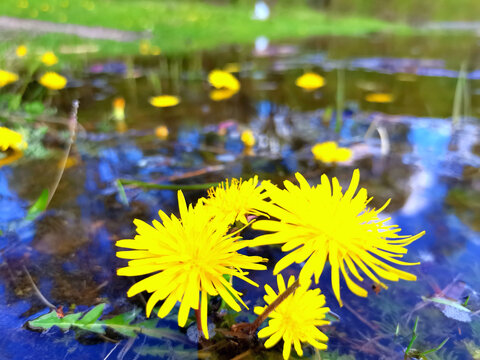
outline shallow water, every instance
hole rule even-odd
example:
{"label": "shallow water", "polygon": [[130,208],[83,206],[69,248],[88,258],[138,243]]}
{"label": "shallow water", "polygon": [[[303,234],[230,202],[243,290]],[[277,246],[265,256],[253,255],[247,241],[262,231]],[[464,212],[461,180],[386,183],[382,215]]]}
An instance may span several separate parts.
{"label": "shallow water", "polygon": [[[470,295],[469,306],[473,313],[480,308],[480,267],[476,261],[480,252],[480,155],[479,96],[477,38],[469,34],[405,37],[381,35],[364,38],[324,38],[271,44],[265,49],[233,46],[180,58],[150,57],[90,62],[71,74],[70,87],[52,100],[66,117],[72,99],[80,99],[79,121],[81,125],[72,154],[77,163],[66,170],[48,211],[33,223],[22,222],[29,204],[38,197],[42,189],[52,187],[63,152],[61,146],[55,146],[51,156],[40,159],[25,158],[15,164],[0,168],[0,313],[0,359],[79,359],[196,358],[197,347],[178,331],[185,343],[144,337],[112,343],[89,335],[78,336],[55,329],[42,334],[22,328],[24,322],[48,311],[33,289],[25,268],[46,298],[54,304],[84,310],[103,301],[109,304],[106,312],[120,313],[143,305],[143,297],[125,298],[132,279],[115,276],[115,269],[126,264],[115,256],[114,240],[134,236],[133,218],[151,222],[159,208],[167,212],[177,211],[175,191],[147,191],[126,187],[129,206],[122,203],[114,181],[123,178],[163,183],[188,184],[220,181],[227,177],[249,177],[255,174],[278,183],[299,171],[314,185],[323,173],[336,177],[346,186],[354,168],[360,168],[361,184],[373,198],[371,205],[378,207],[391,197],[388,213],[407,235],[426,230],[426,235],[410,246],[406,260],[422,264],[408,269],[418,275],[418,282],[389,283],[389,288],[361,299],[350,293],[342,282],[343,309],[338,306],[329,286],[328,268],[319,282],[329,307],[342,319],[324,330],[329,334],[329,351],[321,359],[401,359],[410,339],[415,317],[420,317],[414,347],[422,351],[433,348],[449,337],[448,343],[437,353],[427,355],[432,359],[468,359],[480,345],[480,321],[475,314],[466,323],[444,306],[421,300],[443,290],[446,296],[461,303]],[[238,63],[241,91],[225,101],[210,101],[206,75],[212,68],[221,68],[228,63]],[[334,167],[314,163],[310,150],[314,143],[333,139],[354,150],[354,161]],[[465,61],[469,100],[459,124],[452,122],[453,100],[460,68]],[[325,75],[327,86],[309,93],[293,85],[306,68]],[[126,98],[126,132],[115,132],[116,124],[110,120],[112,98],[119,96]],[[259,290],[236,282],[252,306],[263,293],[263,286],[274,278],[267,272],[256,272],[252,278],[261,285]],[[177,107],[159,109],[148,105],[148,97],[161,93],[179,94],[182,101]],[[239,135],[243,128],[251,128],[258,138],[254,154],[244,154]],[[222,349],[197,354],[215,359],[230,359],[248,349],[241,346]],[[337,77],[343,77],[342,129],[336,133]],[[383,104],[367,103],[365,95],[378,92],[392,94],[394,102]],[[244,358],[281,358],[281,347],[274,350],[248,353]],[[171,130],[167,141],[154,136],[154,128],[164,124]],[[159,321],[159,326],[178,330],[174,317]],[[195,201],[204,191],[189,191],[186,200]],[[278,258],[282,253],[277,249],[251,251],[266,251]],[[388,137],[388,143],[380,140],[377,129]],[[62,127],[50,124],[52,134]],[[219,128],[226,129],[225,135],[218,135]]]}

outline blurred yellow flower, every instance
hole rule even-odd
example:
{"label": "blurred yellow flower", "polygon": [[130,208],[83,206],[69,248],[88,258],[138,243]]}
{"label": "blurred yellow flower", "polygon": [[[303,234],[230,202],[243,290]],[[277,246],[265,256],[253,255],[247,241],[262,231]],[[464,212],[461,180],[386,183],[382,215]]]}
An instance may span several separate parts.
{"label": "blurred yellow flower", "polygon": [[[286,360],[290,358],[292,343],[299,357],[303,357],[302,343],[307,343],[320,350],[326,350],[328,337],[317,327],[330,324],[325,318],[326,314],[331,310],[325,306],[325,296],[321,294],[319,289],[308,290],[309,285],[301,285],[294,293],[289,296],[268,315],[270,319],[267,326],[262,329],[258,332],[258,338],[270,337],[265,343],[265,348],[271,348],[283,338],[284,343],[283,350],[283,358]],[[286,286],[282,275],[277,275],[278,294],[267,284],[265,287],[266,295],[263,297],[268,306],[273,303],[283,292],[295,282],[295,278],[291,276]],[[259,315],[263,313],[267,306],[263,307],[255,307],[254,312]]]}
{"label": "blurred yellow flower", "polygon": [[139,48],[140,54],[144,55],[148,55],[150,53],[151,45],[150,41],[148,40],[141,40],[139,46]]}
{"label": "blurred yellow flower", "polygon": [[248,222],[247,215],[260,216],[266,213],[257,209],[266,209],[268,206],[267,197],[262,185],[259,186],[258,175],[248,180],[244,181],[233,178],[229,183],[228,179],[217,187],[213,187],[208,190],[208,197],[198,200],[205,205],[205,209],[216,217],[225,221],[232,225],[236,220],[246,225]]}
{"label": "blurred yellow flower", "polygon": [[335,162],[342,162],[349,161],[352,157],[353,154],[351,149],[338,147],[337,143],[333,141],[327,141],[329,142],[319,143],[313,146],[311,150],[313,154],[315,159],[326,163]]}
{"label": "blurred yellow flower", "polygon": [[394,99],[392,94],[386,93],[373,93],[366,95],[365,99],[367,102],[378,103],[391,103],[393,100]]}
{"label": "blurred yellow flower", "polygon": [[221,70],[214,70],[209,73],[208,78],[209,83],[213,86],[218,89],[223,89],[221,88],[237,91],[240,89],[240,84],[238,80],[231,74],[225,71]]}
{"label": "blurred yellow flower", "polygon": [[169,133],[169,132],[168,128],[164,125],[162,125],[155,128],[155,134],[159,139],[164,140],[168,137]]}
{"label": "blurred yellow flower", "polygon": [[223,88],[221,89],[215,89],[210,92],[209,96],[211,100],[216,101],[220,101],[225,100],[230,98],[238,92],[238,90],[234,90]]}
{"label": "blurred yellow flower", "polygon": [[26,56],[26,55],[28,51],[27,47],[25,45],[21,45],[16,48],[16,56],[21,58],[22,57]]}
{"label": "blurred yellow flower", "polygon": [[308,72],[297,78],[295,83],[297,86],[307,90],[314,90],[318,88],[323,87],[325,84],[325,79],[321,76],[315,73],[311,72]]}
{"label": "blurred yellow flower", "polygon": [[39,82],[43,86],[52,90],[58,90],[62,89],[66,86],[67,82],[67,79],[63,76],[55,72],[47,72],[40,77]]}
{"label": "blurred yellow flower", "polygon": [[0,88],[5,86],[18,80],[18,75],[14,73],[8,72],[10,71],[0,70]]}
{"label": "blurred yellow flower", "polygon": [[5,127],[0,127],[0,151],[6,151],[9,149],[16,151],[20,151],[26,149],[28,146],[27,142],[23,138],[21,134]]}
{"label": "blurred yellow flower", "polygon": [[161,96],[151,97],[149,101],[152,106],[157,107],[170,107],[175,106],[179,104],[180,100],[177,96],[169,95],[159,95]]}
{"label": "blurred yellow flower", "polygon": [[213,218],[201,203],[194,208],[191,204],[187,207],[183,194],[179,190],[178,197],[180,219],[174,215],[168,216],[162,211],[158,211],[162,224],[155,219],[152,226],[138,219],[134,221],[138,235],[133,239],[120,240],[115,243],[117,247],[133,249],[129,251],[117,251],[117,257],[130,260],[128,266],[117,270],[117,274],[123,276],[136,276],[153,274],[135,284],[126,293],[130,297],[144,291],[152,293],[146,305],[146,313],[149,317],[157,301],[164,300],[157,314],[162,318],[169,314],[177,302],[181,302],[178,313],[178,326],[185,326],[191,308],[199,310],[200,322],[205,338],[209,338],[207,322],[208,296],[220,295],[233,310],[241,311],[238,301],[246,307],[239,293],[224,276],[237,277],[255,286],[259,286],[247,277],[248,273],[243,270],[263,270],[267,268],[259,263],[267,260],[257,256],[249,256],[238,253],[238,251],[249,246],[250,241],[228,232],[230,227],[227,222]]}
{"label": "blurred yellow flower", "polygon": [[245,147],[253,147],[255,144],[256,143],[255,138],[252,131],[249,129],[245,130],[244,130],[241,135],[241,140],[243,143]]}
{"label": "blurred yellow flower", "polygon": [[113,101],[112,103],[113,107],[113,119],[116,121],[124,121],[125,119],[125,99],[122,97],[116,97]]}
{"label": "blurred yellow flower", "polygon": [[41,62],[45,64],[47,66],[52,66],[58,63],[58,59],[56,55],[52,52],[50,51],[44,53],[41,58]]}
{"label": "blurred yellow flower", "polygon": [[333,291],[340,305],[342,305],[340,294],[340,271],[343,275],[349,289],[358,296],[367,297],[367,291],[355,283],[349,276],[353,275],[358,281],[363,281],[363,277],[359,274],[357,266],[374,282],[385,288],[388,288],[374,273],[383,278],[393,281],[401,279],[412,281],[416,280],[416,276],[392,266],[386,262],[401,265],[415,265],[419,263],[409,263],[398,260],[407,252],[406,246],[424,235],[425,231],[413,236],[397,234],[402,230],[397,226],[387,224],[388,219],[380,219],[378,215],[387,207],[389,200],[380,209],[368,208],[367,205],[372,199],[367,197],[367,191],[362,187],[354,197],[359,183],[359,170],[355,169],[349,188],[344,195],[336,177],[331,182],[326,175],[322,175],[320,184],[312,188],[300,173],[295,174],[300,186],[297,186],[288,181],[284,182],[286,190],[281,190],[270,183],[264,183],[267,194],[275,205],[267,213],[280,221],[261,220],[251,225],[254,229],[274,232],[257,238],[252,242],[257,245],[280,244],[284,243],[281,250],[291,252],[278,261],[274,269],[275,275],[293,263],[306,262],[300,272],[300,283],[309,283],[313,274],[317,284],[327,259],[331,267],[331,280]]}
{"label": "blurred yellow flower", "polygon": [[50,9],[50,5],[46,3],[45,3],[41,5],[41,11],[44,12],[48,12]]}

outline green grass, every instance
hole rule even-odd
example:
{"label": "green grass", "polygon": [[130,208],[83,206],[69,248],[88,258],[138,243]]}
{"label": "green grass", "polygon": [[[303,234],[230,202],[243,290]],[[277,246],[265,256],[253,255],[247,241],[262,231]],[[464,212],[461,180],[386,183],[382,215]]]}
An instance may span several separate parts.
{"label": "green grass", "polygon": [[[370,18],[348,17],[332,17],[303,5],[287,5],[279,4],[273,9],[271,19],[265,22],[252,20],[253,6],[242,3],[235,5],[214,5],[198,1],[110,0],[97,1],[87,0],[2,0],[0,6],[0,15],[4,15],[25,18],[32,18],[60,23],[67,23],[91,26],[100,26],[123,30],[146,32],[151,34],[150,41],[152,45],[160,47],[164,54],[186,53],[193,50],[208,49],[225,44],[239,44],[252,43],[257,36],[262,35],[274,40],[296,38],[318,35],[359,35],[375,32],[409,32],[407,26]],[[0,44],[0,53],[13,50],[18,43],[25,43],[31,48],[40,48],[57,51],[64,45],[96,44],[100,47],[96,57],[139,53],[139,41],[125,43],[77,38],[73,36],[54,34],[42,35],[32,38],[30,34],[18,35],[8,41]]]}

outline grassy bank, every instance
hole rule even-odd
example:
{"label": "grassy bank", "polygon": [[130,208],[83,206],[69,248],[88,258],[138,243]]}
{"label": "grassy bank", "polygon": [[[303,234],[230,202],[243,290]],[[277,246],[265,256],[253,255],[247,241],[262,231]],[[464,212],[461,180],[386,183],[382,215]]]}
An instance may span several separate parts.
{"label": "grassy bank", "polygon": [[[406,26],[365,17],[348,17],[330,16],[303,5],[287,5],[280,3],[273,9],[270,19],[266,21],[252,21],[253,7],[241,2],[235,5],[214,5],[197,1],[162,1],[144,0],[130,1],[114,0],[98,1],[84,0],[80,1],[58,0],[3,0],[0,5],[0,15],[48,21],[57,23],[107,27],[115,29],[140,32],[147,38],[151,47],[160,49],[165,54],[183,53],[188,51],[211,48],[224,44],[239,44],[252,43],[257,36],[262,35],[272,39],[296,38],[317,35],[358,35],[374,32],[405,32],[409,30]],[[0,48],[3,53],[13,49],[19,43],[24,43],[31,48],[43,48],[55,51],[80,45],[90,45],[90,49],[97,47],[96,56],[127,54],[139,53],[142,40],[123,42],[87,39],[59,34],[48,34],[32,37],[30,33],[22,34],[14,32],[12,38],[0,44]]]}

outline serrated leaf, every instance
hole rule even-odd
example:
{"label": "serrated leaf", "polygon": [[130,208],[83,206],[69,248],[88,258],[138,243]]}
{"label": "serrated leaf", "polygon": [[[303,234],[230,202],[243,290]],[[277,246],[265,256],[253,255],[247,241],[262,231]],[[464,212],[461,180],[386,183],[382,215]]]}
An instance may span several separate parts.
{"label": "serrated leaf", "polygon": [[48,200],[49,194],[48,189],[43,189],[42,193],[41,194],[34,204],[32,205],[28,211],[26,216],[26,220],[33,220],[37,217],[43,212],[45,211],[48,204]]}
{"label": "serrated leaf", "polygon": [[136,318],[140,311],[135,309],[126,313],[120,314],[110,319],[103,320],[99,320],[103,313],[105,304],[99,304],[87,312],[80,312],[67,315],[60,319],[55,311],[52,311],[28,322],[29,326],[34,329],[47,330],[54,326],[61,328],[62,330],[77,329],[103,334],[105,333],[105,328],[107,327],[127,337],[134,337],[141,333],[147,336],[158,338],[166,338],[182,342],[185,341],[177,332],[167,328],[160,329],[156,327],[159,318],[146,320],[138,323],[132,323]]}

